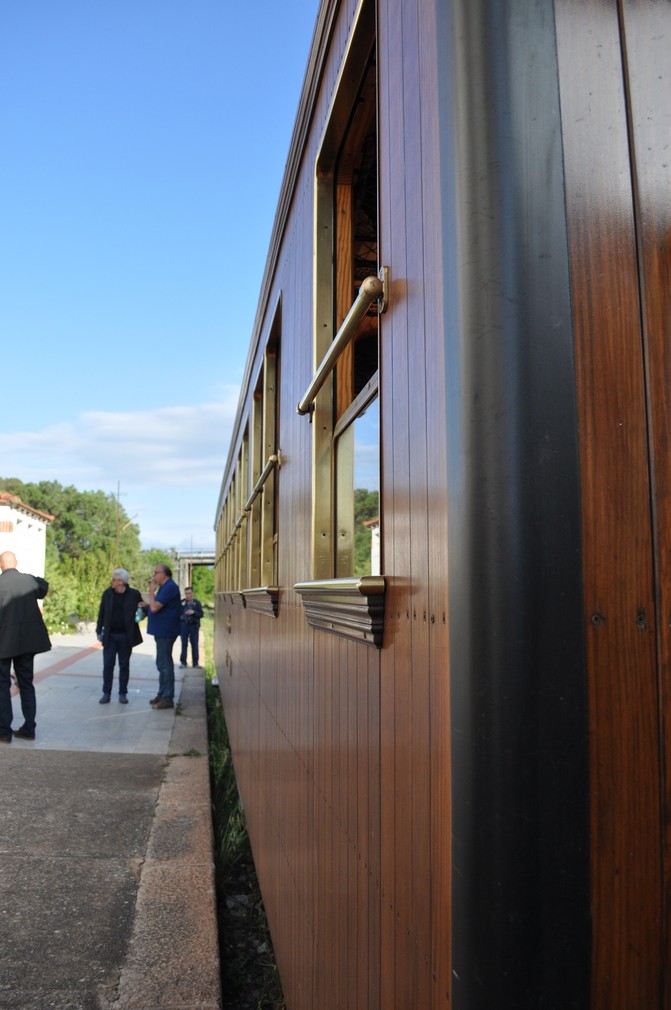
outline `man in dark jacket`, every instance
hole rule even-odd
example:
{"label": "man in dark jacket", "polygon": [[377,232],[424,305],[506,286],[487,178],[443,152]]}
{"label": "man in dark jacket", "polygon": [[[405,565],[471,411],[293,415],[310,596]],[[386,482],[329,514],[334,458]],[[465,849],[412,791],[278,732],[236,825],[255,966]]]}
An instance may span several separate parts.
{"label": "man in dark jacket", "polygon": [[140,592],[129,586],[129,574],[126,569],[118,568],[112,573],[111,584],[102,594],[96,628],[96,635],[103,645],[103,691],[99,704],[109,704],[112,690],[114,669],[117,656],[119,665],[119,703],[127,704],[127,694],[130,669],[130,660],[133,647],[141,643],[143,639],[136,618],[137,609],[142,600]]}
{"label": "man in dark jacket", "polygon": [[181,602],[181,644],[180,667],[185,668],[187,664],[187,650],[190,642],[191,647],[192,663],[194,668],[199,668],[199,633],[200,621],[203,616],[203,610],[201,602],[193,597],[192,587],[186,587],[185,592],[185,598]]}
{"label": "man in dark jacket", "polygon": [[[42,578],[17,571],[17,559],[12,551],[4,551],[0,556],[0,743],[11,743],[13,735],[24,739],[35,740],[36,699],[33,678],[34,655],[51,650],[51,645],[37,600],[45,597],[48,590],[48,582]],[[20,729],[12,732],[13,711],[11,697],[11,672],[12,662],[17,681],[24,723]]]}

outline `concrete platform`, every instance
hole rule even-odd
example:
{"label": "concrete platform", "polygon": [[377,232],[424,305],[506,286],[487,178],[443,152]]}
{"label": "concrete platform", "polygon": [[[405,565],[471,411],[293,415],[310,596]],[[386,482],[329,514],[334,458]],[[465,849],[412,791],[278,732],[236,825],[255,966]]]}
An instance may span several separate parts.
{"label": "concrete platform", "polygon": [[[204,680],[203,670],[177,670],[176,709],[153,711],[148,704],[158,687],[152,637],[133,652],[128,706],[119,704],[115,693],[109,705],[98,705],[102,684],[102,652],[93,635],[52,636],[53,651],[36,658],[37,730],[35,743],[15,738],[10,745],[0,745],[0,855],[4,872],[0,876],[0,1010],[208,1010],[221,1008]],[[19,700],[14,698],[14,729],[22,723]]]}

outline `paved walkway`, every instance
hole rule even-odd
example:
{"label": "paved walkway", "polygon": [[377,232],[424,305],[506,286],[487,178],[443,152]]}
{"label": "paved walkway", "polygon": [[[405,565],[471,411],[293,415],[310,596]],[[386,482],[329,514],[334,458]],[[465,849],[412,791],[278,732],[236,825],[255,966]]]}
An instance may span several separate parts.
{"label": "paved walkway", "polygon": [[[15,738],[10,745],[0,745],[0,860],[0,1010],[218,1010],[221,1004],[203,670],[177,670],[176,709],[155,711],[147,704],[158,688],[152,637],[133,651],[128,705],[119,705],[115,692],[109,705],[98,705],[102,684],[102,652],[93,635],[52,636],[53,651],[36,658],[37,731],[34,743]],[[22,723],[18,696],[13,700],[15,729]]]}
{"label": "paved walkway", "polygon": [[[12,744],[52,750],[81,750],[93,752],[153,754],[167,754],[174,721],[174,712],[163,710],[155,712],[148,703],[156,694],[158,684],[154,639],[143,632],[144,640],[132,653],[127,706],[118,704],[116,670],[111,703],[107,705],[97,704],[102,692],[102,648],[93,635],[52,636],[52,651],[35,656],[35,678],[38,708],[36,741],[29,743],[15,739]],[[176,697],[182,686],[184,670],[178,669],[179,639],[174,650],[176,682]],[[21,723],[19,698],[13,701],[16,728]]]}

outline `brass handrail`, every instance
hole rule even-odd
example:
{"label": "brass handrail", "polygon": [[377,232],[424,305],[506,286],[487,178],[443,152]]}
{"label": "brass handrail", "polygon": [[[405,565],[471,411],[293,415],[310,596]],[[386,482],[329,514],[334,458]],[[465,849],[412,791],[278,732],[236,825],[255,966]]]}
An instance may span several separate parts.
{"label": "brass handrail", "polygon": [[385,282],[377,276],[368,276],[361,284],[357,297],[318,368],[308,388],[295,409],[301,416],[309,413],[317,395],[335,366],[337,360],[354,336],[359,325],[372,303],[381,298],[386,298]]}
{"label": "brass handrail", "polygon": [[249,497],[243,507],[244,512],[247,513],[250,511],[254,501],[261,492],[266,481],[275,467],[280,463],[279,452],[269,456],[264,468],[259,477]]}
{"label": "brass handrail", "polygon": [[384,594],[386,587],[386,581],[384,576],[357,576],[345,578],[320,580],[295,583],[293,589],[301,595],[350,595],[357,592],[363,596],[375,596]]}
{"label": "brass handrail", "polygon": [[237,518],[232,530],[224,547],[222,554],[227,551],[236,535],[238,530],[241,526],[243,521],[247,518],[247,514],[243,511]]}
{"label": "brass handrail", "polygon": [[238,516],[232,530],[224,547],[222,553],[226,552],[231,544],[243,522],[247,519],[253,503],[256,498],[261,492],[266,481],[275,467],[281,465],[281,458],[279,452],[270,455],[262,472],[259,477],[255,486],[243,507],[243,511]]}

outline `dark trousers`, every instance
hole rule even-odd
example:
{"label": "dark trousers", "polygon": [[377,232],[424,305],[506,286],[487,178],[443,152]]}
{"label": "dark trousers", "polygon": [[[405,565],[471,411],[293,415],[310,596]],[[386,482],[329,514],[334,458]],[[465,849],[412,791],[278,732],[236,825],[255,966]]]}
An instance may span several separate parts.
{"label": "dark trousers", "polygon": [[186,666],[188,644],[191,644],[192,663],[194,667],[198,666],[199,660],[199,648],[198,644],[199,632],[199,626],[196,624],[190,625],[183,622],[181,626],[181,648],[180,663]]}
{"label": "dark trousers", "polygon": [[9,658],[0,659],[0,736],[8,737],[12,734],[11,726],[13,718],[13,713],[11,697],[11,667],[13,663],[19,689],[22,712],[26,729],[33,734],[35,730],[36,702],[33,678],[33,668],[34,654],[29,653]]}
{"label": "dark trousers", "polygon": [[108,640],[103,649],[103,692],[111,695],[115,663],[118,656],[119,668],[119,694],[127,694],[130,666],[130,661],[132,649],[128,642],[126,632],[110,632]]}
{"label": "dark trousers", "polygon": [[174,636],[169,638],[155,637],[156,651],[156,663],[159,674],[159,683],[157,696],[169,701],[173,701],[174,697],[174,664],[172,656],[172,650],[177,636]]}

